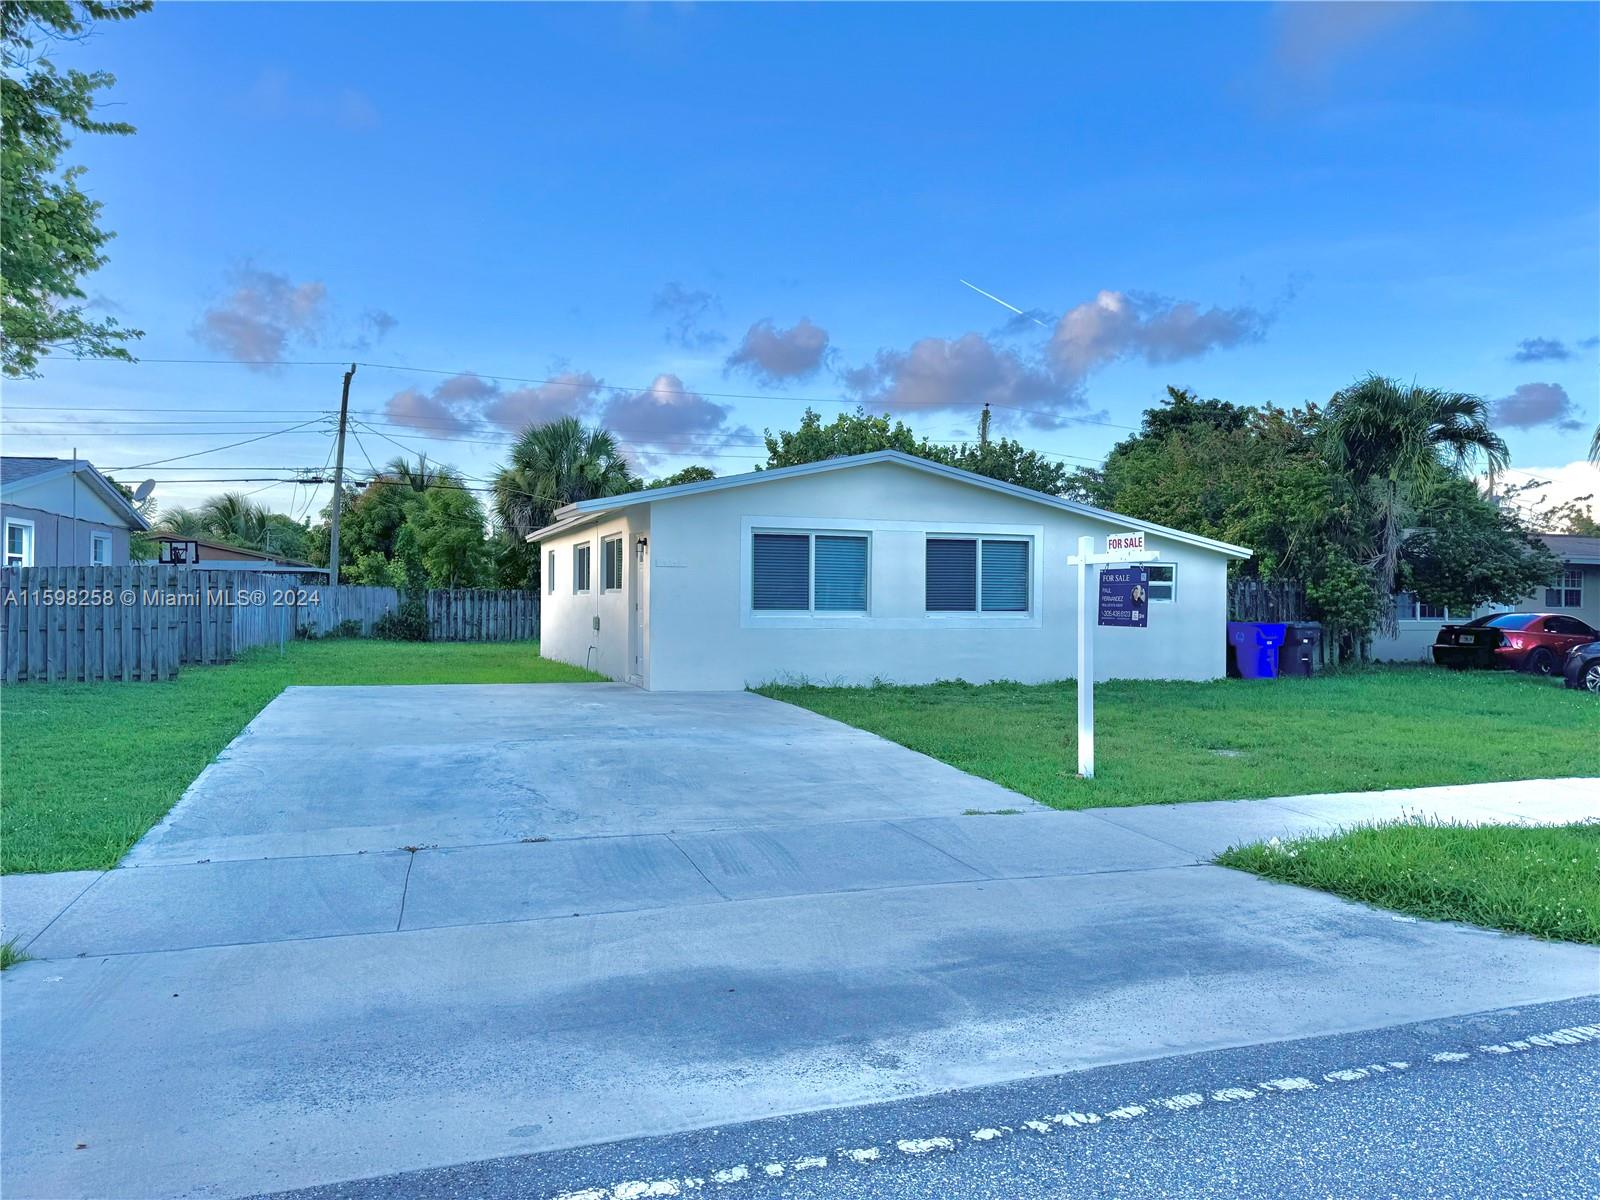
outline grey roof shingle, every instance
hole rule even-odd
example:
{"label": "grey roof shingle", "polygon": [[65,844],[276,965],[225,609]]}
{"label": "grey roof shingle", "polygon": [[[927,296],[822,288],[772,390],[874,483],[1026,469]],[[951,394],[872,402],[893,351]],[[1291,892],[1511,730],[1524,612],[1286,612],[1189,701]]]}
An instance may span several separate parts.
{"label": "grey roof shingle", "polygon": [[9,484],[56,468],[64,464],[66,460],[53,457],[0,456],[0,484]]}

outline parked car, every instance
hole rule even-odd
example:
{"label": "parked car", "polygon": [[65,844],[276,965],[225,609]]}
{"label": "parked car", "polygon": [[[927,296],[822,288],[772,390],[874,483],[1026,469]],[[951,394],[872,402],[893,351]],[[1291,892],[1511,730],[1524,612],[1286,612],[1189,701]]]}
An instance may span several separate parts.
{"label": "parked car", "polygon": [[1570,651],[1566,660],[1564,672],[1566,687],[1581,688],[1593,694],[1600,695],[1600,640],[1578,645]]}
{"label": "parked car", "polygon": [[1600,632],[1574,617],[1561,614],[1527,613],[1501,613],[1482,616],[1462,625],[1443,625],[1431,650],[1435,663],[1453,668],[1482,667],[1502,667],[1544,675],[1557,674],[1573,648],[1600,639]]}

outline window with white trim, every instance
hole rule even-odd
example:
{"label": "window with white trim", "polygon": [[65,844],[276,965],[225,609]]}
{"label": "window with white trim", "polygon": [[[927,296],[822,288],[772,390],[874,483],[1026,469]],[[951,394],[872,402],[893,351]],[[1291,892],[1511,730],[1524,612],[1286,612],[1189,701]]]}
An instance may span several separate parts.
{"label": "window with white trim", "polygon": [[587,594],[591,589],[591,546],[586,543],[573,547],[573,594]]}
{"label": "window with white trim", "polygon": [[602,591],[613,591],[620,590],[622,586],[623,560],[623,540],[620,536],[602,540]]}
{"label": "window with white trim", "polygon": [[1400,592],[1395,595],[1395,616],[1397,621],[1447,621],[1451,618],[1447,607],[1420,601],[1412,592]]}
{"label": "window with white trim", "polygon": [[751,608],[760,612],[865,613],[868,609],[869,539],[865,534],[794,532],[753,532]]}
{"label": "window with white trim", "polygon": [[1166,563],[1151,563],[1146,566],[1147,576],[1147,600],[1152,603],[1174,602],[1176,598],[1176,564]]}
{"label": "window with white trim", "polygon": [[547,594],[553,594],[556,586],[556,552],[552,550],[547,553],[546,571],[547,575]]}
{"label": "window with white trim", "polygon": [[8,518],[5,522],[4,563],[5,567],[30,567],[34,565],[34,551],[35,533],[33,521],[17,518]]}
{"label": "window with white trim", "polygon": [[112,556],[112,537],[110,533],[96,532],[90,532],[90,561],[93,566],[105,566],[110,565]]}
{"label": "window with white trim", "polygon": [[1027,614],[1031,609],[1031,544],[1029,539],[1010,537],[969,537],[930,535],[925,542],[925,610],[929,613]]}
{"label": "window with white trim", "polygon": [[1580,567],[1569,566],[1564,569],[1562,575],[1545,588],[1545,608],[1582,608],[1582,571]]}

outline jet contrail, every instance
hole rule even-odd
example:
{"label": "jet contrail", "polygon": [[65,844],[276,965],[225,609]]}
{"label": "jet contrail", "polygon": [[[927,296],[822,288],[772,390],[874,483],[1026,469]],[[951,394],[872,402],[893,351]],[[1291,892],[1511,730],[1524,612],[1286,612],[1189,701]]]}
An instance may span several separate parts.
{"label": "jet contrail", "polygon": [[959,282],[970,289],[1019,315],[1024,316],[1040,327],[1048,329],[1048,325],[1013,305],[965,280],[960,278]]}

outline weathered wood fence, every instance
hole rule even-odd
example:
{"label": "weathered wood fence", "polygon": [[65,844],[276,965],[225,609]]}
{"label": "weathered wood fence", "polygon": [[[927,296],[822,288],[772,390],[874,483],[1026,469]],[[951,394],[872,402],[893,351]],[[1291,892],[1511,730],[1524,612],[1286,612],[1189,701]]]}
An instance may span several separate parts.
{"label": "weathered wood fence", "polygon": [[1294,622],[1308,619],[1304,585],[1295,580],[1265,580],[1242,578],[1230,580],[1228,585],[1229,619],[1235,621]]}
{"label": "weathered wood fence", "polygon": [[[325,636],[347,621],[357,622],[361,635],[371,635],[378,619],[402,606],[401,594],[392,588],[341,585],[336,588],[297,577],[250,571],[214,571],[168,566],[8,568],[0,570],[0,679],[5,682],[154,681],[174,678],[183,664],[229,662],[245,648],[284,644],[300,636]],[[436,589],[425,594],[430,639],[453,641],[514,641],[539,636],[539,598],[533,592]]]}

